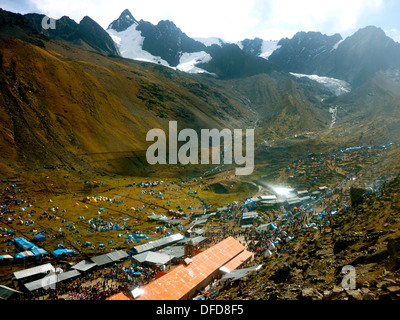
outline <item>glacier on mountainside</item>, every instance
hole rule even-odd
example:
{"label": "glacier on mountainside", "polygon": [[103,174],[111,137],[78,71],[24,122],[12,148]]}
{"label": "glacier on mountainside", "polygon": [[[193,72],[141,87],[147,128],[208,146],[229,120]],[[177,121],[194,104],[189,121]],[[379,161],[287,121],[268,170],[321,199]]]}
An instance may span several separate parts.
{"label": "glacier on mountainside", "polygon": [[206,63],[211,60],[211,56],[204,51],[191,53],[182,53],[179,65],[175,67],[171,67],[167,61],[158,56],[153,55],[147,51],[142,49],[144,38],[139,30],[136,29],[138,24],[134,24],[122,32],[118,32],[112,29],[106,29],[112,39],[116,44],[120,52],[122,57],[140,61],[148,62],[158,64],[188,73],[210,73],[205,70],[197,67],[194,64],[201,63]]}
{"label": "glacier on mountainside", "polygon": [[182,53],[179,64],[176,68],[177,69],[184,72],[189,73],[210,73],[203,69],[196,67],[195,65],[199,63],[205,63],[209,62],[212,58],[209,54],[204,51],[200,51],[202,52],[186,53]]}
{"label": "glacier on mountainside", "polygon": [[347,82],[343,80],[327,77],[323,77],[316,75],[310,75],[294,73],[289,73],[292,75],[299,78],[305,77],[324,85],[326,87],[335,95],[338,96],[349,93],[351,90],[351,85]]}
{"label": "glacier on mountainside", "polygon": [[282,46],[278,45],[278,41],[272,41],[274,40],[269,41],[263,40],[262,46],[261,49],[261,54],[258,56],[267,60],[273,52],[281,47]]}
{"label": "glacier on mountainside", "polygon": [[110,36],[117,45],[122,57],[131,59],[159,64],[166,66],[169,66],[168,62],[164,60],[160,57],[154,56],[148,52],[142,49],[144,39],[142,36],[140,31],[136,29],[138,24],[134,24],[128,28],[124,31],[118,32],[112,29],[107,30]]}

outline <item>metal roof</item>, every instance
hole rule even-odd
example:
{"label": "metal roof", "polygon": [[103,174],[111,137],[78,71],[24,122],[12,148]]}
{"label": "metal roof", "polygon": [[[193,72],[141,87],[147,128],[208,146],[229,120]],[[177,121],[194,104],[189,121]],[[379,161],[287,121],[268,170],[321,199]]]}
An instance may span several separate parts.
{"label": "metal roof", "polygon": [[243,212],[242,219],[242,220],[249,219],[259,218],[258,217],[258,213],[256,212],[245,212],[244,214]]}
{"label": "metal roof", "polygon": [[118,294],[113,295],[105,299],[108,300],[132,300],[132,299],[122,293],[118,293]]}
{"label": "metal roof", "polygon": [[149,241],[149,242],[142,245],[135,246],[134,249],[137,253],[140,253],[151,250],[171,244],[181,240],[185,238],[184,237],[183,235],[178,233],[170,236],[164,237],[154,241]]}
{"label": "metal roof", "polygon": [[100,266],[111,263],[114,261],[107,255],[109,254],[104,254],[99,256],[93,257],[89,260],[91,260],[98,266]]}
{"label": "metal roof", "polygon": [[277,196],[275,195],[262,195],[257,198],[260,198],[262,200],[276,200],[277,198]]}
{"label": "metal roof", "polygon": [[117,250],[119,251],[115,251],[108,253],[107,254],[110,259],[114,261],[118,261],[126,258],[130,256],[126,253],[126,252],[122,250]]}
{"label": "metal roof", "polygon": [[129,256],[126,252],[122,250],[112,252],[108,253],[98,256],[91,258],[88,260],[83,260],[71,267],[73,269],[81,271],[86,271],[96,266],[100,266],[117,261],[121,260],[125,258],[130,257]]}
{"label": "metal roof", "polygon": [[21,294],[23,292],[18,291],[3,285],[0,285],[0,299],[5,300],[6,300],[10,297],[15,293],[17,293]]}
{"label": "metal roof", "polygon": [[153,281],[142,288],[143,294],[136,299],[140,300],[178,300],[184,298],[195,288],[200,285],[205,280],[210,277],[221,267],[245,250],[244,246],[232,237],[229,237],[224,240],[191,258],[191,263],[187,265],[181,264],[176,267],[161,277]]}
{"label": "metal roof", "polygon": [[56,269],[49,263],[46,264],[34,267],[19,271],[14,272],[14,275],[17,280],[21,279],[38,274],[44,273],[44,274],[48,272],[49,271],[53,271]]}
{"label": "metal roof", "polygon": [[176,245],[178,246],[171,246],[161,249],[158,251],[156,252],[166,254],[171,256],[174,258],[180,258],[184,256],[184,246]]}
{"label": "metal roof", "polygon": [[41,279],[30,282],[25,284],[25,287],[30,291],[32,291],[43,288],[45,289],[48,288],[53,288],[59,282],[61,282],[78,276],[81,274],[76,270],[69,270],[71,271],[64,272],[57,274],[51,274]]}
{"label": "metal roof", "polygon": [[71,267],[73,269],[81,271],[87,271],[96,266],[96,265],[97,264],[92,261],[86,260],[84,260],[80,262]]}
{"label": "metal roof", "polygon": [[168,254],[155,252],[149,251],[151,252],[146,252],[133,256],[134,260],[141,264],[144,263],[150,263],[158,265],[162,265],[166,264],[171,260],[174,258]]}
{"label": "metal roof", "polygon": [[243,251],[232,259],[227,263],[223,266],[225,267],[229,270],[234,270],[245,262],[254,254],[249,251],[245,250],[243,250]]}
{"label": "metal roof", "polygon": [[199,244],[204,241],[207,240],[207,237],[202,236],[199,236],[191,238],[186,238],[178,242],[184,244],[190,241],[191,241],[196,244]]}

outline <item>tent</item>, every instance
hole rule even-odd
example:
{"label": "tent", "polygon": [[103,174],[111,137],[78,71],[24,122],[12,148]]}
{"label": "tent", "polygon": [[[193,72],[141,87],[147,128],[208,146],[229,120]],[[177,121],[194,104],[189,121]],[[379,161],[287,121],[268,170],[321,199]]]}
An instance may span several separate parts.
{"label": "tent", "polygon": [[254,229],[259,232],[262,231],[268,231],[272,230],[277,229],[277,226],[273,223],[272,222],[270,223],[260,225]]}
{"label": "tent", "polygon": [[272,252],[268,249],[267,249],[264,254],[264,257],[270,257],[272,254]]}
{"label": "tent", "polygon": [[35,259],[39,259],[42,255],[48,255],[48,252],[47,251],[43,249],[38,247],[35,247],[31,249],[31,251],[34,255],[37,258]]}
{"label": "tent", "polygon": [[10,255],[0,255],[0,261],[12,261],[15,259]]}
{"label": "tent", "polygon": [[21,237],[18,237],[14,239],[16,246],[20,249],[26,250],[30,250],[31,248],[36,247],[35,245],[25,239]]}
{"label": "tent", "polygon": [[33,257],[35,256],[33,252],[29,251],[26,251],[18,253],[15,255],[15,260],[23,259],[29,257]]}
{"label": "tent", "polygon": [[40,234],[36,234],[34,237],[34,240],[37,241],[45,241],[46,239],[46,237],[45,236]]}
{"label": "tent", "polygon": [[71,256],[76,253],[74,250],[68,249],[57,249],[53,251],[53,255],[57,258],[59,258],[63,256],[64,255],[66,255]]}

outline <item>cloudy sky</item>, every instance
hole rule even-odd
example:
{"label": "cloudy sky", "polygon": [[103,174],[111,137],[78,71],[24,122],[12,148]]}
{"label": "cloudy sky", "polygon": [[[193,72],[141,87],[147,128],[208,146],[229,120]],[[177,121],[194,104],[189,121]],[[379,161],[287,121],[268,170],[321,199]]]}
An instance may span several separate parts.
{"label": "cloudy sky", "polygon": [[329,35],[340,33],[344,39],[360,28],[370,25],[374,25],[383,29],[387,35],[400,43],[400,1],[396,0],[250,0],[103,0],[71,0],[67,1],[53,0],[0,0],[0,7],[13,12],[24,13],[32,12],[41,13],[57,19],[64,15],[68,16],[78,22],[87,14],[106,29],[111,22],[118,17],[124,9],[129,9],[134,17],[138,20],[142,19],[156,24],[161,20],[171,20],[184,32],[191,37],[219,37],[227,41],[235,42],[247,38],[259,37],[268,40],[278,40],[284,37],[291,37],[298,31],[318,31]]}

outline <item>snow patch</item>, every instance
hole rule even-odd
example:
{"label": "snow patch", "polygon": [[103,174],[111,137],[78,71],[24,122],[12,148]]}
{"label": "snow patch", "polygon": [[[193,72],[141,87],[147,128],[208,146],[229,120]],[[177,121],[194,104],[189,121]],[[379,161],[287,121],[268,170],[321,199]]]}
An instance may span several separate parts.
{"label": "snow patch", "polygon": [[344,40],[343,39],[341,40],[334,45],[331,51],[336,50],[338,47]]}
{"label": "snow patch", "polygon": [[175,68],[177,69],[184,72],[189,73],[210,73],[205,70],[197,67],[196,68],[196,64],[201,63],[205,63],[209,62],[212,58],[209,54],[203,51],[199,52],[191,53],[183,53],[180,59],[179,65]]}
{"label": "snow patch", "polygon": [[122,32],[118,32],[112,29],[106,29],[110,36],[117,45],[122,57],[141,61],[155,63],[170,67],[169,66],[168,62],[157,56],[154,56],[148,52],[142,49],[144,38],[139,30],[137,30],[137,25],[135,22],[134,24]]}
{"label": "snow patch", "polygon": [[[134,23],[134,24],[122,32],[118,32],[112,29],[108,29],[107,32],[116,44],[122,57],[140,61],[148,62],[162,65],[170,68],[176,70],[176,69],[187,73],[210,73],[203,69],[194,66],[199,63],[208,63],[212,58],[209,54],[203,51],[192,53],[182,53],[178,67],[171,67],[168,62],[164,60],[159,56],[155,56],[148,52],[142,49],[144,38],[139,30],[136,29],[138,24]],[[215,40],[220,38],[211,38]]]}
{"label": "snow patch", "polygon": [[330,90],[334,95],[338,96],[349,93],[351,90],[351,85],[345,81],[333,78],[327,77],[321,77],[317,75],[308,75],[304,74],[290,73],[292,75],[299,78],[306,77],[317,82],[322,84]]}
{"label": "snow patch", "polygon": [[209,37],[205,38],[193,38],[194,40],[202,43],[206,46],[212,46],[214,44],[221,46],[222,46],[222,44],[226,43],[225,41],[220,38],[216,37]]}
{"label": "snow patch", "polygon": [[265,59],[268,60],[268,59],[274,51],[280,48],[282,46],[278,45],[278,41],[269,41],[263,40],[263,42],[262,44],[260,57]]}

